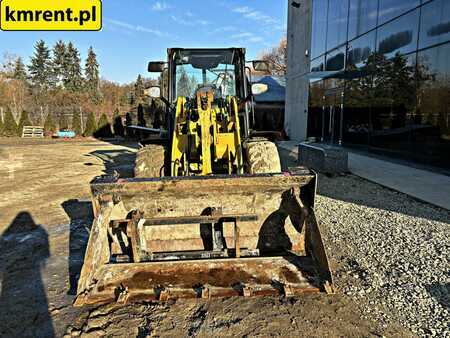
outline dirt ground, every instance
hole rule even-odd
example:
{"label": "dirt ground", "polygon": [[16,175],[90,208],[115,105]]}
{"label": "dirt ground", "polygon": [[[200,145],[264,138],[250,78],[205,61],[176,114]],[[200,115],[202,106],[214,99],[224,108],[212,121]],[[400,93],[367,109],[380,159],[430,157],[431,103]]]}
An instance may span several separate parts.
{"label": "dirt ground", "polygon": [[[376,322],[363,314],[364,302],[355,302],[341,293],[332,296],[318,295],[288,299],[273,297],[245,299],[240,298],[208,300],[181,300],[168,304],[146,303],[123,306],[113,305],[78,309],[72,306],[77,279],[82,263],[92,217],[91,206],[89,199],[89,183],[95,176],[117,172],[124,177],[131,177],[136,148],[135,144],[114,144],[98,141],[71,141],[0,139],[0,337],[10,337],[115,336],[144,337],[151,336],[231,336],[350,337],[413,336],[410,332],[396,324]],[[330,257],[335,271],[345,258],[336,249]],[[347,282],[343,279],[338,285]]]}

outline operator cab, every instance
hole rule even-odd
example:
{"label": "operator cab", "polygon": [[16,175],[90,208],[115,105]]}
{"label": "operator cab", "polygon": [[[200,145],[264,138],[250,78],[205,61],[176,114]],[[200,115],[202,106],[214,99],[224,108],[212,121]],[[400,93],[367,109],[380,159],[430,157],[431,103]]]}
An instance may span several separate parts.
{"label": "operator cab", "polygon": [[[239,115],[241,122],[241,129],[244,137],[249,137],[251,128],[254,123],[254,110],[251,83],[249,79],[251,75],[250,70],[246,65],[245,54],[245,48],[211,49],[193,49],[171,48],[168,52],[168,62],[149,62],[149,72],[165,72],[166,92],[161,94],[167,99],[167,104],[174,106],[179,97],[186,97],[188,101],[196,98],[198,92],[212,91],[214,95],[214,102],[217,103],[229,97],[236,97],[239,108]],[[253,61],[253,68],[261,71],[268,65],[263,62]]]}
{"label": "operator cab", "polygon": [[195,50],[177,50],[174,54],[175,88],[173,88],[176,97],[182,96],[191,98],[196,96],[197,90],[213,90],[215,99],[230,96],[234,96],[241,97],[245,94],[243,88],[239,88],[241,84],[243,76],[239,61],[239,56],[236,50],[211,50],[207,51]]}

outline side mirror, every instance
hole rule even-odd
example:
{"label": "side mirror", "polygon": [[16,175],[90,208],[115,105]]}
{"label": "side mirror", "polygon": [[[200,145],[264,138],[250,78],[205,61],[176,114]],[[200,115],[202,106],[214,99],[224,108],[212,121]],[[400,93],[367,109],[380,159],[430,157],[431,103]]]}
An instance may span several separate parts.
{"label": "side mirror", "polygon": [[260,83],[256,83],[252,85],[252,94],[255,95],[259,95],[264,93],[268,91],[268,86],[269,85]]}
{"label": "side mirror", "polygon": [[268,62],[259,60],[254,60],[256,61],[252,61],[253,68],[255,71],[262,72],[269,72],[270,70],[270,68]]}
{"label": "side mirror", "polygon": [[149,97],[155,99],[160,98],[161,96],[161,88],[158,86],[153,86],[144,90],[144,94]]}
{"label": "side mirror", "polygon": [[158,62],[149,62],[148,67],[148,72],[158,72],[160,73],[164,71],[166,67],[166,63],[161,61],[156,61]]}

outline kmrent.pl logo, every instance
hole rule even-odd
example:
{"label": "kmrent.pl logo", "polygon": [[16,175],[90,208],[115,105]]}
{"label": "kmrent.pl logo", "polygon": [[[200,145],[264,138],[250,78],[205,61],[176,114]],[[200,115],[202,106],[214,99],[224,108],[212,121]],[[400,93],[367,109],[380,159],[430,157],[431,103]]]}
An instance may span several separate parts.
{"label": "kmrent.pl logo", "polygon": [[82,30],[91,31],[100,30],[102,26],[102,5],[101,0],[5,0],[1,0],[0,13],[0,29],[7,31],[69,31]]}

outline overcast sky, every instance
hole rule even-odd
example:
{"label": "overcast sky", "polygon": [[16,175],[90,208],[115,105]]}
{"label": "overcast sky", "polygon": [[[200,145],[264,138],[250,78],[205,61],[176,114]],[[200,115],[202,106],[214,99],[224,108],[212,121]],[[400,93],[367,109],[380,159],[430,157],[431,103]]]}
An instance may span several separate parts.
{"label": "overcast sky", "polygon": [[133,81],[139,73],[146,75],[146,63],[151,60],[165,60],[167,47],[243,47],[247,48],[249,58],[254,58],[263,50],[277,44],[286,31],[287,13],[287,0],[169,0],[156,1],[152,0],[103,0],[103,28],[101,32],[0,32],[0,54],[9,53],[24,57],[26,64],[33,51],[33,46],[36,40],[43,39],[51,45],[59,39],[73,41],[80,50],[83,58],[91,44],[98,55],[101,68],[101,75],[107,79],[123,83]]}

